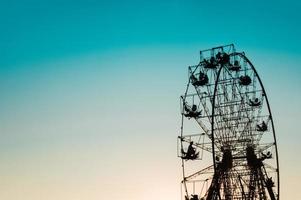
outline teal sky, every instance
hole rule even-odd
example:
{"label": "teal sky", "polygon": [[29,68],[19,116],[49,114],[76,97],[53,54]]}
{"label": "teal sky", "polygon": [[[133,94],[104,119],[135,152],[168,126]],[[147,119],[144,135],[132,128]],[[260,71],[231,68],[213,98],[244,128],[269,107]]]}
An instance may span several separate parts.
{"label": "teal sky", "polygon": [[180,160],[176,158],[176,138],[180,130],[180,120],[179,97],[184,91],[187,79],[187,66],[195,64],[199,61],[199,50],[234,42],[238,51],[245,51],[257,69],[267,90],[274,117],[280,154],[281,199],[301,199],[299,188],[301,158],[297,155],[301,152],[299,127],[301,112],[299,103],[301,99],[300,37],[301,3],[293,0],[283,1],[223,1],[219,0],[207,1],[195,0],[137,1],[29,1],[0,1],[0,139],[0,199],[13,200],[97,200],[113,199],[136,200],[171,199],[180,200],[180,190],[181,170]]}

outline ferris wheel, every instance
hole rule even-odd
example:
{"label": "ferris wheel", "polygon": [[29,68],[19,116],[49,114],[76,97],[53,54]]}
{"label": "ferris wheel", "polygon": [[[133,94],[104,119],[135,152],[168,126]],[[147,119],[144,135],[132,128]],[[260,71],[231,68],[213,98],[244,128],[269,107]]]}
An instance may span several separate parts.
{"label": "ferris wheel", "polygon": [[188,66],[188,83],[184,95],[180,97],[182,119],[181,134],[178,138],[178,157],[182,158],[183,179],[181,183],[182,187],[182,197],[186,200],[279,200],[279,170],[278,155],[275,131],[271,110],[263,84],[254,66],[243,52],[236,52],[233,44],[200,51],[200,63],[194,66]]}

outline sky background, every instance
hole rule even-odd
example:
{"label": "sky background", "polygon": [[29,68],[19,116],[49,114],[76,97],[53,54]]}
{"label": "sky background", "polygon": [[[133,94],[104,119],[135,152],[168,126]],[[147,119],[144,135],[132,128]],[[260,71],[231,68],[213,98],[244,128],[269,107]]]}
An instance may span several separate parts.
{"label": "sky background", "polygon": [[237,51],[245,51],[261,76],[267,92],[274,117],[280,158],[281,192],[281,199],[301,199],[300,188],[301,149],[300,144],[301,136],[299,127],[301,112],[300,106],[301,94],[301,59],[300,38],[301,2],[292,0],[280,1],[250,1],[192,0],[140,1],[136,0],[114,1],[72,1],[60,0],[42,1],[0,0],[0,188],[0,199],[11,200],[101,200],[112,199],[135,200],[180,200],[181,163],[176,156],[176,138],[180,131],[180,119],[179,96],[184,92],[187,79],[187,66],[199,63],[199,50],[231,43],[235,43]]}

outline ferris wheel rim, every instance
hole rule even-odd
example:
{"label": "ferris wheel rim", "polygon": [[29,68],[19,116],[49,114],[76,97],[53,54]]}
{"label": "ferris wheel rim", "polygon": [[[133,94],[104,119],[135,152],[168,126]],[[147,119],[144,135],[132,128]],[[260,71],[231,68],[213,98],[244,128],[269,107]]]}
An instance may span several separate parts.
{"label": "ferris wheel rim", "polygon": [[[265,97],[265,101],[267,105],[267,109],[269,114],[272,126],[273,138],[273,142],[274,140],[273,146],[275,147],[276,159],[276,165],[277,169],[276,173],[277,177],[277,194],[278,196],[277,200],[281,199],[280,198],[280,186],[279,165],[279,157],[278,150],[277,141],[274,123],[270,105],[269,102],[264,86],[260,77],[252,62],[246,57],[244,53],[241,53],[235,52],[230,55],[233,56],[239,56],[245,61],[248,63],[254,73],[255,76],[259,82],[259,84]],[[216,164],[215,159],[214,134],[214,115],[217,84],[222,70],[226,68],[226,65],[221,65],[217,70],[217,74],[214,86],[214,91],[212,107],[211,135],[212,149],[213,162],[214,172],[215,173]],[[183,178],[182,184],[184,185],[185,192],[187,195],[189,194],[187,190],[186,180],[187,176],[185,176],[185,167],[187,167],[185,163],[186,162],[183,158],[182,160],[182,164]],[[181,98],[186,99],[188,89],[191,83],[190,77],[189,79],[185,93],[185,95],[181,96]],[[183,122],[184,118],[183,109],[182,111],[182,120],[181,133],[181,137],[183,137]],[[181,142],[181,149],[183,149],[183,142]],[[195,66],[199,67],[201,65],[199,64]],[[193,72],[194,73],[195,69]]]}

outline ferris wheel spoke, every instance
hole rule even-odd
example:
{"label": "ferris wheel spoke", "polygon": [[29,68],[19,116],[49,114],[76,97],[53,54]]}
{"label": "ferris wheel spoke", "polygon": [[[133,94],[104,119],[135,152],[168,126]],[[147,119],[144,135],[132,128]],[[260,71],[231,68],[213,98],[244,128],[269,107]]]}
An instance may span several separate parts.
{"label": "ferris wheel spoke", "polygon": [[[236,106],[238,110],[235,112],[236,111],[232,111],[230,118],[231,119],[235,119],[235,116],[237,119],[235,123],[237,127],[240,123],[242,116],[240,116],[240,113],[244,113],[247,109],[243,103],[239,105],[241,106]],[[237,101],[237,97],[241,96],[241,100],[237,102],[239,102],[244,101],[243,94],[242,96],[241,88],[240,88],[235,84],[233,84],[232,87],[232,96],[236,99],[233,99]],[[233,80],[238,79],[232,75],[229,71],[230,70],[225,70],[227,74],[230,78],[231,77]],[[248,123],[245,123],[246,127],[245,125],[244,131],[248,126],[248,125],[251,120],[250,120],[247,118]],[[248,118],[248,113],[247,116]],[[235,129],[234,127],[233,129]],[[243,136],[242,134],[241,136]],[[235,107],[235,104],[234,105]],[[237,131],[236,132],[237,134]],[[235,132],[234,133],[235,135]]]}
{"label": "ferris wheel spoke", "polygon": [[198,176],[202,175],[203,174],[212,174],[213,170],[214,170],[214,166],[212,165],[210,166],[209,166],[203,169],[192,174],[187,176],[187,177],[184,178],[185,181],[190,181]]}

